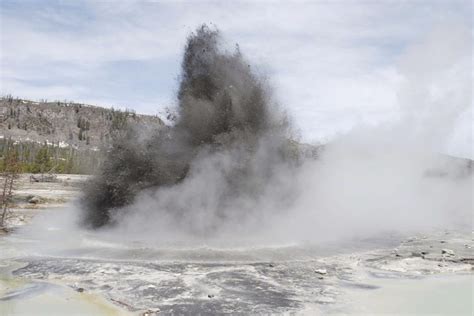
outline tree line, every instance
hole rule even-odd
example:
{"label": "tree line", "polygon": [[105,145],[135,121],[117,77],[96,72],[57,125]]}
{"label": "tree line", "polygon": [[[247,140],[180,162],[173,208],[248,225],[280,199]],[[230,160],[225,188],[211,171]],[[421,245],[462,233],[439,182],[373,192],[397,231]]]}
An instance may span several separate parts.
{"label": "tree line", "polygon": [[4,172],[9,169],[12,162],[12,156],[16,166],[18,164],[18,171],[26,173],[46,173],[50,172],[54,173],[91,174],[97,170],[102,162],[102,156],[101,151],[97,150],[85,149],[79,150],[71,146],[64,147],[59,145],[59,143],[53,144],[49,143],[23,142],[14,141],[11,139],[0,139],[0,172]]}

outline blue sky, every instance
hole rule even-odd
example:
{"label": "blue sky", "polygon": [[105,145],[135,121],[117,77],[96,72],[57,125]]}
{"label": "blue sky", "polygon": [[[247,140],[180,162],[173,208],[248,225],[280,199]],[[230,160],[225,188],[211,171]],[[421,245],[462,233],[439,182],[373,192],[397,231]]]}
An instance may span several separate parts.
{"label": "blue sky", "polygon": [[[0,0],[1,18],[1,57],[0,92],[29,99],[71,100],[99,105],[132,108],[141,113],[158,114],[166,107],[174,105],[181,56],[187,35],[202,23],[214,24],[221,30],[229,47],[239,42],[241,50],[257,71],[269,77],[277,100],[288,110],[304,140],[315,141],[327,139],[360,123],[376,124],[400,116],[400,82],[404,79],[400,64],[407,52],[435,29],[448,29],[453,23],[472,31],[472,1],[252,1],[80,1],[18,1]],[[472,54],[472,33],[469,42],[467,54]],[[464,118],[467,129],[472,128],[472,120]]]}

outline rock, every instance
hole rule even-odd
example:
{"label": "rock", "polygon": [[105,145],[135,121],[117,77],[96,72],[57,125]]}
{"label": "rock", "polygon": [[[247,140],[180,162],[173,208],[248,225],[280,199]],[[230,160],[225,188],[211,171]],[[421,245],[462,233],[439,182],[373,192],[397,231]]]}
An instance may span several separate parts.
{"label": "rock", "polygon": [[42,199],[38,196],[33,196],[28,199],[28,203],[33,204],[37,204],[42,202]]}
{"label": "rock", "polygon": [[151,316],[156,315],[161,311],[158,309],[153,309],[155,310],[149,309],[139,315],[144,316]]}
{"label": "rock", "polygon": [[325,269],[316,269],[315,272],[316,273],[324,275],[327,274],[327,270]]}
{"label": "rock", "polygon": [[334,303],[335,301],[335,299],[331,297],[323,296],[316,298],[316,302],[320,304],[325,304]]}
{"label": "rock", "polygon": [[401,257],[401,256],[398,251],[400,250],[397,249],[395,249],[390,253],[396,257]]}
{"label": "rock", "polygon": [[449,249],[443,249],[442,248],[441,253],[448,256],[454,256],[455,254],[453,250]]}
{"label": "rock", "polygon": [[213,298],[215,296],[213,294],[209,294],[208,297],[209,298]]}
{"label": "rock", "polygon": [[446,243],[446,241],[442,240],[440,240],[440,243]]}
{"label": "rock", "polygon": [[319,280],[323,280],[325,278],[323,276],[319,276],[318,278]]}
{"label": "rock", "polygon": [[77,288],[76,291],[80,293],[84,292],[85,291],[84,288]]}
{"label": "rock", "polygon": [[274,267],[274,264],[269,263],[271,264],[267,265],[270,267]]}

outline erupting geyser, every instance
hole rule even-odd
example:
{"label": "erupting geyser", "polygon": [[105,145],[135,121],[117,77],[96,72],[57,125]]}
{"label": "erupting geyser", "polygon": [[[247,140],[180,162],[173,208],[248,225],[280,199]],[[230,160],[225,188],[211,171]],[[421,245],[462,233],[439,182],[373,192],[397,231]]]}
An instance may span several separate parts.
{"label": "erupting geyser", "polygon": [[[237,243],[310,241],[372,235],[392,231],[408,231],[467,223],[472,211],[472,167],[472,162],[439,154],[439,148],[448,141],[448,131],[454,128],[456,116],[470,106],[469,81],[460,80],[452,87],[427,96],[418,92],[429,92],[434,81],[439,88],[445,86],[446,75],[460,71],[461,78],[469,78],[470,54],[465,54],[454,60],[448,55],[446,61],[425,66],[427,74],[421,77],[409,71],[405,74],[406,84],[400,88],[400,106],[408,110],[400,119],[378,126],[360,126],[326,144],[316,159],[302,159],[302,147],[295,144],[288,118],[273,99],[266,80],[254,72],[236,47],[231,53],[222,47],[219,32],[202,26],[188,38],[183,58],[181,80],[177,96],[177,119],[174,125],[156,130],[135,126],[116,138],[101,171],[87,186],[81,202],[83,225],[94,228],[113,225],[114,229],[106,231],[135,239],[164,243],[212,242]],[[419,65],[424,56],[418,50],[407,52],[408,66]],[[435,38],[422,47],[445,47],[445,43]],[[431,77],[432,70],[437,69],[438,77]],[[464,36],[458,42],[465,43]]]}
{"label": "erupting geyser", "polygon": [[[291,167],[297,159],[297,150],[289,140],[290,132],[288,120],[272,99],[265,81],[254,73],[237,48],[232,53],[221,48],[219,32],[204,25],[188,37],[183,59],[181,79],[178,94],[178,117],[175,125],[156,131],[145,131],[133,127],[115,141],[100,173],[88,185],[81,203],[83,211],[83,224],[95,228],[115,223],[118,217],[135,210],[129,206],[145,191],[158,202],[148,207],[178,222],[190,221],[191,230],[198,233],[209,232],[229,217],[244,216],[245,211],[252,208],[247,201],[255,201],[267,187],[278,165]],[[179,195],[161,194],[160,190],[169,192],[170,188],[180,184]],[[198,210],[202,213],[195,217]]]}

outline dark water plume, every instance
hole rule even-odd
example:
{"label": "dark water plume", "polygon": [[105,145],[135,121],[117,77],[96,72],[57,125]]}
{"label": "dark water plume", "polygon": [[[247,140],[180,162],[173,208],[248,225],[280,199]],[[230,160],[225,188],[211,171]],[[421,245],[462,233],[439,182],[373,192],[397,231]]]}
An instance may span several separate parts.
{"label": "dark water plume", "polygon": [[[173,126],[157,129],[134,126],[115,139],[100,173],[89,182],[81,200],[82,222],[86,227],[96,228],[116,223],[118,213],[133,212],[134,208],[130,207],[142,192],[159,190],[172,187],[184,181],[192,174],[194,179],[200,176],[198,170],[202,161],[213,161],[213,170],[221,181],[219,193],[212,193],[212,202],[201,207],[213,209],[213,219],[199,229],[208,231],[229,215],[230,209],[235,213],[237,207],[228,207],[235,201],[258,199],[259,194],[268,186],[276,168],[280,165],[293,165],[298,159],[294,142],[288,141],[291,131],[288,118],[273,100],[265,78],[256,75],[237,46],[234,51],[223,50],[220,32],[203,25],[188,37],[184,53],[178,93],[177,120]],[[179,221],[192,212],[195,205],[173,205],[166,206],[166,210],[156,209],[157,213],[165,213]],[[206,176],[202,176],[202,185],[206,186]],[[158,208],[163,208],[163,203],[159,203]]]}

